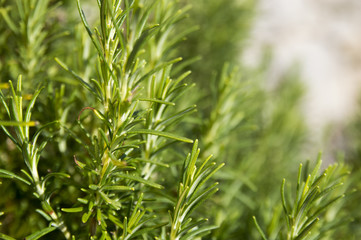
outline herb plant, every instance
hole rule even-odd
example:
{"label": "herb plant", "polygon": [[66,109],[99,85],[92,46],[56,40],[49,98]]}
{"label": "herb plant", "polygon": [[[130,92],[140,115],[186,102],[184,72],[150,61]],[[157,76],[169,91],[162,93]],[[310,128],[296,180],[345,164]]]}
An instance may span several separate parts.
{"label": "herb plant", "polygon": [[[193,143],[191,139],[171,133],[173,127],[184,115],[193,111],[196,106],[189,106],[184,109],[174,108],[177,100],[190,85],[182,83],[189,73],[178,73],[171,79],[172,65],[182,59],[172,57],[172,44],[177,42],[177,35],[172,34],[173,25],[183,17],[182,11],[172,11],[172,2],[152,2],[106,1],[98,2],[100,27],[91,29],[79,1],[76,2],[81,20],[98,56],[93,78],[84,79],[59,58],[55,59],[80,85],[92,100],[81,102],[86,105],[78,112],[75,124],[70,125],[60,120],[46,123],[38,123],[42,126],[32,135],[29,127],[36,125],[31,119],[31,114],[41,89],[37,90],[23,113],[22,76],[18,78],[16,91],[10,81],[11,96],[1,95],[2,103],[10,120],[1,122],[3,130],[7,136],[20,151],[28,170],[20,169],[24,177],[7,170],[1,170],[1,177],[14,178],[32,187],[34,196],[41,202],[42,208],[35,210],[48,221],[48,226],[26,237],[30,239],[36,239],[58,229],[66,239],[77,238],[128,239],[140,236],[153,236],[162,239],[169,235],[171,239],[180,239],[184,236],[197,236],[209,231],[210,227],[198,227],[205,221],[201,219],[192,220],[191,214],[197,206],[217,190],[214,184],[204,188],[207,181],[219,167],[207,157],[197,169],[198,150],[196,141],[193,147],[192,154],[185,158],[183,165],[174,166],[182,174],[177,174],[174,180],[169,180],[169,176],[164,176],[156,169],[169,166],[164,160],[163,151],[182,142]],[[79,173],[73,172],[73,176],[62,172],[56,172],[40,175],[38,170],[41,154],[49,140],[38,142],[40,134],[51,125],[55,125],[63,130],[82,147],[87,154],[73,152],[74,163]],[[51,199],[53,194],[48,187],[50,177],[66,177],[76,188],[70,193],[74,196],[66,201],[54,204]],[[166,180],[176,183],[178,177],[180,184],[175,196],[167,192],[163,193],[164,187],[159,183]],[[157,210],[151,206],[168,198],[166,205]],[[68,215],[73,215],[77,222],[67,223]],[[31,12],[38,9],[30,5],[27,10]],[[55,129],[49,133],[51,137],[57,134]],[[42,7],[46,7],[48,3],[38,3]],[[14,135],[8,127],[15,129]],[[168,209],[172,217],[169,220]]]}
{"label": "herb plant", "polygon": [[[254,1],[245,1],[239,5],[233,0],[222,2],[214,0],[193,2],[191,7],[188,0],[100,0],[94,1],[0,0],[1,31],[0,42],[0,106],[0,193],[0,239],[7,239],[197,239],[330,239],[340,221],[348,223],[347,211],[342,212],[349,195],[355,196],[352,188],[359,175],[348,177],[350,167],[341,163],[327,167],[320,176],[321,161],[309,175],[308,167],[299,167],[295,194],[290,193],[285,179],[279,192],[279,183],[283,177],[291,178],[295,164],[302,160],[307,133],[299,108],[303,90],[292,71],[271,93],[263,89],[262,80],[266,70],[267,61],[256,69],[248,69],[236,60],[242,49],[235,41],[239,38],[245,39],[253,16]],[[202,25],[211,17],[226,21],[221,35],[213,24]],[[339,238],[351,236],[345,224]],[[243,18],[236,17],[241,9]],[[242,30],[237,34],[232,34],[237,28]]]}

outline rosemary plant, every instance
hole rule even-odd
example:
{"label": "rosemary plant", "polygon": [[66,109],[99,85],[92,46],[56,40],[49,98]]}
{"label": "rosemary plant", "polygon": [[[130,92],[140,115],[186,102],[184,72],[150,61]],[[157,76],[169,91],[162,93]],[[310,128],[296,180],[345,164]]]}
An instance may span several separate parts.
{"label": "rosemary plant", "polygon": [[[69,177],[69,175],[62,173],[50,173],[45,176],[39,176],[38,167],[41,154],[47,144],[46,140],[38,144],[38,138],[44,128],[55,123],[51,122],[46,124],[37,130],[33,136],[30,135],[30,127],[36,125],[36,122],[31,121],[31,116],[33,107],[37,98],[40,93],[41,89],[35,93],[26,108],[25,112],[23,112],[22,79],[22,78],[20,74],[17,83],[16,91],[14,88],[11,81],[10,82],[11,94],[9,106],[3,94],[0,95],[1,101],[11,121],[2,122],[1,128],[21,152],[25,163],[27,167],[27,170],[21,168],[21,172],[25,175],[23,177],[6,170],[0,170],[1,177],[17,179],[28,185],[32,185],[34,196],[41,201],[42,209],[37,209],[38,213],[42,215],[52,223],[52,226],[44,229],[29,236],[30,239],[34,239],[35,236],[41,237],[43,235],[53,230],[57,227],[61,230],[66,238],[70,238],[70,234],[63,222],[60,218],[58,213],[51,207],[50,198],[50,193],[46,191],[47,183],[48,179],[55,176],[62,177]],[[15,135],[11,134],[9,129],[5,126],[14,126]]]}
{"label": "rosemary plant", "polygon": [[[11,4],[6,1],[2,1],[0,10],[0,14],[3,20],[6,24],[8,28],[4,32],[4,37],[8,38],[6,42],[9,48],[6,51],[7,59],[2,59],[3,63],[4,77],[12,79],[16,79],[19,74],[23,74],[26,87],[39,83],[41,78],[47,77],[43,74],[46,70],[45,66],[49,66],[49,58],[53,57],[50,54],[51,45],[59,36],[64,34],[64,32],[53,32],[51,28],[55,26],[55,19],[48,18],[50,17],[58,4],[50,3],[50,0],[43,0],[39,1],[17,0]],[[18,49],[13,52],[12,49]]]}
{"label": "rosemary plant", "polygon": [[[285,218],[286,226],[274,226],[273,234],[277,234],[277,239],[315,239],[328,238],[333,235],[327,232],[333,230],[337,227],[348,222],[340,216],[338,220],[326,215],[334,215],[334,212],[327,212],[331,206],[345,197],[345,190],[342,186],[349,173],[347,167],[336,164],[330,166],[319,175],[318,173],[323,162],[319,159],[315,167],[310,174],[307,169],[303,171],[302,163],[299,168],[296,189],[296,193],[292,204],[291,196],[285,190],[286,180],[283,178],[281,189],[281,199]],[[266,237],[266,235],[261,229],[254,216],[255,223],[263,239],[276,239]]]}
{"label": "rosemary plant", "polygon": [[[164,207],[157,211],[150,207],[161,197],[173,198],[164,188],[159,181],[168,177],[162,177],[157,169],[161,167],[169,168],[169,164],[163,162],[162,152],[179,142],[194,143],[191,139],[170,132],[180,119],[195,109],[194,105],[181,109],[174,108],[179,97],[191,86],[183,83],[189,72],[181,73],[171,79],[172,65],[182,59],[172,57],[172,46],[183,36],[175,34],[173,27],[184,15],[183,10],[175,11],[176,7],[172,1],[109,1],[97,2],[99,13],[99,28],[91,28],[81,7],[81,3],[77,0],[77,7],[82,22],[97,53],[96,70],[89,74],[96,74],[88,80],[82,77],[61,60],[55,59],[89,94],[91,100],[83,102],[84,106],[79,110],[76,119],[77,125],[71,126],[63,121],[45,123],[31,136],[29,131],[30,125],[36,125],[31,120],[32,109],[41,90],[37,91],[32,98],[23,117],[21,87],[21,76],[18,80],[16,92],[10,83],[12,95],[8,108],[8,97],[1,93],[2,103],[11,119],[1,122],[5,133],[21,151],[29,172],[22,170],[28,180],[10,171],[2,170],[1,177],[15,178],[34,187],[34,195],[40,200],[43,210],[36,210],[49,222],[49,226],[29,235],[26,239],[36,239],[59,228],[66,239],[123,239],[156,237],[162,239],[181,239],[200,236],[208,232],[212,228],[206,227],[198,228],[205,221],[201,219],[193,222],[190,216],[197,206],[216,191],[215,185],[204,188],[206,182],[219,168],[207,158],[198,169],[196,168],[197,156],[197,143],[193,145],[192,155],[186,158],[184,166],[176,167],[183,172],[176,199],[168,202],[168,208],[173,212],[171,221]],[[38,169],[39,160],[47,142],[46,140],[37,147],[37,141],[43,130],[53,124],[59,124],[87,153],[73,152],[74,163],[78,169],[73,175],[62,173],[50,173],[44,176],[39,176]],[[77,189],[72,190],[73,197],[64,202],[55,203],[56,208],[52,207],[51,196],[46,183],[51,176],[68,178]],[[16,129],[16,137],[5,127],[10,125]],[[79,219],[69,223],[65,219]],[[12,238],[3,234],[8,240]]]}
{"label": "rosemary plant", "polygon": [[[360,175],[356,172],[349,176],[349,167],[345,164],[331,165],[320,174],[321,162],[311,171],[300,165],[295,192],[290,192],[288,182],[283,181],[280,198],[279,183],[283,176],[288,179],[297,172],[292,170],[304,156],[307,131],[300,110],[300,102],[303,90],[295,74],[286,75],[273,90],[265,91],[262,80],[267,72],[267,61],[256,69],[245,68],[238,60],[240,54],[252,20],[255,1],[217,0],[191,2],[193,7],[188,5],[189,0],[65,0],[61,1],[39,0],[0,0],[0,148],[0,238],[5,240],[22,239],[149,239],[170,240],[210,239],[352,239],[355,222],[349,228],[347,215],[356,208],[345,208],[346,201],[357,197],[357,191],[351,191]],[[352,218],[361,219],[354,212]],[[336,229],[340,222],[347,223]]]}

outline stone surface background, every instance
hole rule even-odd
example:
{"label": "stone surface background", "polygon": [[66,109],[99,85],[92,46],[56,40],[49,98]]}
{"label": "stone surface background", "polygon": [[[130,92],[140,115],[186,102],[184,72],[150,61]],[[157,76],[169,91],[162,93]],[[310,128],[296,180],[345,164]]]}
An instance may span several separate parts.
{"label": "stone surface background", "polygon": [[[302,79],[306,86],[307,91],[304,101],[304,110],[315,141],[318,148],[323,148],[326,143],[331,141],[338,142],[337,137],[357,110],[357,103],[361,90],[361,0],[259,0],[256,22],[253,28],[247,51],[242,58],[249,64],[254,64],[260,59],[263,47],[272,47],[273,58],[268,81],[271,82],[277,79],[295,63],[299,65]],[[328,140],[325,140],[325,133],[327,126],[333,126],[328,128]]]}

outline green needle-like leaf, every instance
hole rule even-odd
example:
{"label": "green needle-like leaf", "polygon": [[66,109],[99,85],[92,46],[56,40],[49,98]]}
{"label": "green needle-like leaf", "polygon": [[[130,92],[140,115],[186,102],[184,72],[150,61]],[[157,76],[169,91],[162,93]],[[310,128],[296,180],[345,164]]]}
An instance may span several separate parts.
{"label": "green needle-like leaf", "polygon": [[160,131],[149,129],[140,129],[138,130],[132,130],[127,133],[130,134],[147,134],[160,136],[176,140],[189,143],[193,143],[193,139],[192,141],[191,139],[179,136],[176,135],[171,133]]}
{"label": "green needle-like leaf", "polygon": [[16,121],[0,121],[0,125],[5,126],[18,126],[23,127],[27,126],[29,127],[33,127],[38,125],[38,122],[36,121],[19,122]]}
{"label": "green needle-like leaf", "polygon": [[263,240],[267,240],[265,233],[263,231],[259,225],[257,221],[255,216],[253,216],[253,220],[255,224],[257,229],[261,236]]}
{"label": "green needle-like leaf", "polygon": [[74,213],[81,212],[83,211],[83,207],[78,207],[74,208],[61,208],[61,211],[69,213]]}
{"label": "green needle-like leaf", "polygon": [[55,59],[55,60],[59,65],[73,76],[75,80],[78,80],[82,85],[83,86],[92,93],[101,101],[102,98],[100,97],[98,93],[90,84],[85,81],[71,69],[63,62],[60,59],[56,58]]}
{"label": "green needle-like leaf", "polygon": [[6,170],[0,169],[0,179],[1,177],[6,178],[14,178],[23,182],[24,183],[28,185],[31,185],[31,183],[23,178],[11,172]]}
{"label": "green needle-like leaf", "polygon": [[145,179],[141,177],[133,175],[117,173],[113,174],[116,175],[118,177],[127,179],[131,180],[147,185],[156,188],[161,189],[165,188],[163,186]]}
{"label": "green needle-like leaf", "polygon": [[27,240],[36,240],[49,233],[57,229],[56,227],[49,227],[45,228],[37,232],[30,235],[25,238]]}
{"label": "green needle-like leaf", "polygon": [[0,233],[0,239],[7,240],[16,240],[16,239],[2,233]]}

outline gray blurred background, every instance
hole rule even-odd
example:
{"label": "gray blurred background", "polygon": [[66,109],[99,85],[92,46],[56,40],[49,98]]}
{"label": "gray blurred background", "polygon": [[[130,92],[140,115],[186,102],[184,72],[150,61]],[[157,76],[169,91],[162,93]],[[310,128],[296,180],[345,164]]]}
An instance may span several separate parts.
{"label": "gray blurred background", "polygon": [[300,77],[306,88],[303,107],[307,122],[313,134],[314,148],[323,149],[332,146],[342,147],[342,132],[357,111],[361,82],[361,0],[260,0],[256,8],[256,18],[251,30],[251,36],[242,59],[248,66],[256,65],[262,57],[262,53],[265,48],[270,48],[272,52],[272,58],[267,81],[271,85],[292,66],[297,65],[300,72]]}

